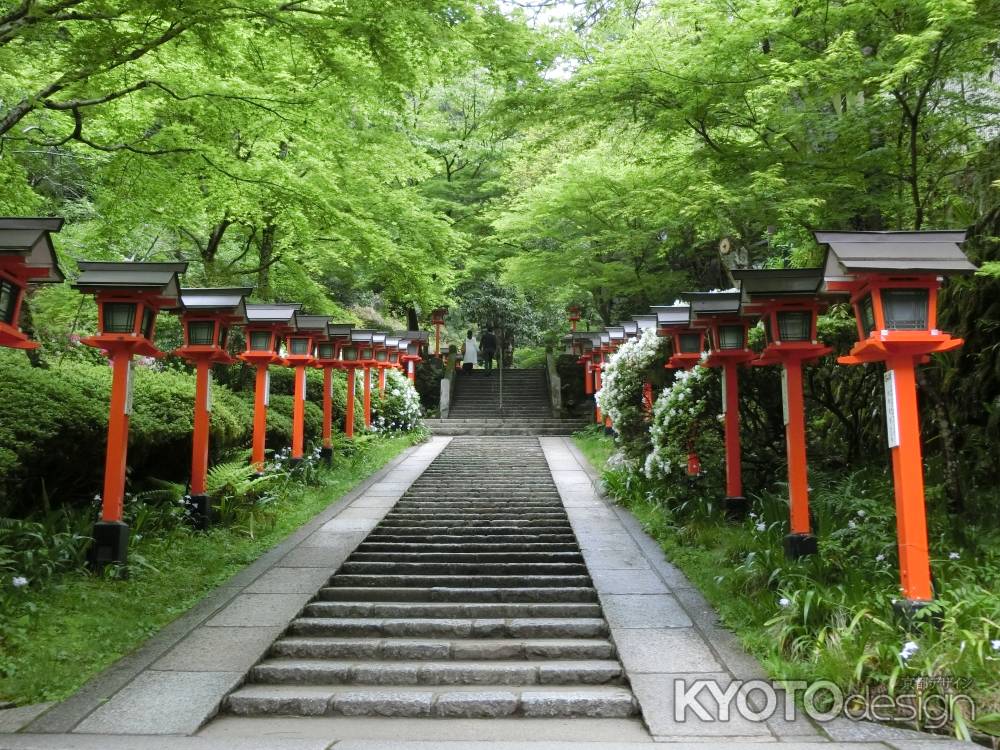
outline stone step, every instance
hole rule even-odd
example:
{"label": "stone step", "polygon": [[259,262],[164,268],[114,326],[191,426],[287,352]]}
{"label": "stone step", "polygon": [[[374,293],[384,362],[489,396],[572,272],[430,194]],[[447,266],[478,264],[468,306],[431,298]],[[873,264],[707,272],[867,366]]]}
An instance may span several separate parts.
{"label": "stone step", "polygon": [[562,659],[604,660],[614,658],[616,654],[613,644],[603,639],[419,639],[395,638],[380,639],[366,638],[300,637],[289,637],[278,640],[268,652],[273,657],[305,658],[309,659],[328,658],[332,659],[429,660],[453,659],[482,660]]}
{"label": "stone step", "polygon": [[578,544],[573,543],[554,544],[550,543],[532,544],[528,543],[514,544],[493,543],[463,544],[388,543],[371,542],[360,545],[354,554],[374,554],[378,553],[401,554],[441,554],[445,555],[464,554],[531,554],[560,553],[579,554]]}
{"label": "stone step", "polygon": [[523,575],[406,575],[380,574],[338,574],[330,581],[331,587],[416,587],[420,588],[437,587],[454,588],[458,587],[479,588],[516,588],[589,587],[591,583],[588,575],[539,575],[535,576]]}
{"label": "stone step", "polygon": [[373,601],[466,602],[592,602],[598,601],[596,592],[591,586],[557,587],[477,587],[451,588],[438,586],[410,587],[376,586],[365,587],[341,585],[322,588],[317,596],[323,601]]}
{"label": "stone step", "polygon": [[615,660],[594,660],[582,661],[568,660],[524,661],[399,661],[385,662],[321,659],[281,659],[266,659],[253,668],[251,678],[259,684],[339,685],[513,685],[621,684],[622,666]]}
{"label": "stone step", "polygon": [[341,565],[338,575],[364,575],[415,576],[428,577],[437,575],[448,576],[473,576],[477,575],[498,576],[585,576],[587,571],[586,565],[582,563],[519,563],[473,562],[444,563],[439,562],[353,561],[349,560]]}
{"label": "stone step", "polygon": [[237,715],[309,716],[376,716],[474,718],[509,716],[542,717],[592,717],[623,718],[636,715],[636,703],[629,689],[616,686],[508,686],[491,690],[480,686],[456,686],[440,689],[416,686],[368,687],[344,687],[273,685],[252,685],[240,688],[226,699],[226,710]]}
{"label": "stone step", "polygon": [[441,436],[489,435],[500,436],[570,436],[578,430],[571,428],[535,428],[531,427],[513,428],[452,427],[438,427],[431,430],[433,434]]}
{"label": "stone step", "polygon": [[526,521],[516,524],[501,521],[492,526],[490,522],[472,523],[439,521],[422,522],[400,521],[383,521],[378,527],[380,532],[403,534],[408,533],[415,533],[431,535],[460,531],[486,535],[522,535],[530,533],[545,534],[571,533],[571,527],[569,522],[558,523],[546,521],[542,522],[530,522]]}
{"label": "stone step", "polygon": [[394,509],[384,517],[384,521],[449,522],[468,522],[480,525],[491,523],[495,524],[499,521],[537,521],[556,522],[567,521],[567,515],[563,509],[555,509],[529,512],[512,507],[506,510],[494,510],[489,513],[490,517],[489,521],[483,521],[484,514],[479,512],[466,512],[441,508],[434,511],[424,511],[401,509]]}
{"label": "stone step", "polygon": [[479,602],[454,603],[444,602],[380,602],[321,601],[311,603],[305,608],[304,616],[319,618],[434,618],[438,619],[459,618],[600,618],[602,613],[597,603],[501,603]]}
{"label": "stone step", "polygon": [[504,535],[470,534],[459,533],[461,530],[453,530],[451,534],[425,534],[419,533],[383,532],[376,529],[367,539],[378,542],[437,544],[439,543],[452,544],[549,543],[561,543],[576,544],[576,537],[569,532],[562,534],[508,534]]}
{"label": "stone step", "polygon": [[466,562],[499,563],[581,563],[583,559],[579,551],[542,552],[497,552],[463,551],[442,552],[428,551],[413,552],[371,551],[356,551],[348,558],[352,562],[433,562],[456,563]]}
{"label": "stone step", "polygon": [[483,638],[578,638],[605,637],[609,631],[603,618],[522,618],[500,619],[418,618],[337,618],[299,617],[292,622],[289,631],[291,635],[302,635],[387,637],[412,637],[437,636]]}

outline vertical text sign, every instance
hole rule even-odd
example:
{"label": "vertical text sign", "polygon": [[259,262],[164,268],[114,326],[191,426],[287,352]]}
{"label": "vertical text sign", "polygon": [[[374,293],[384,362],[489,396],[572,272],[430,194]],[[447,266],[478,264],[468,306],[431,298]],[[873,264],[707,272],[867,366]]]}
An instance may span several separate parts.
{"label": "vertical text sign", "polygon": [[725,368],[722,368],[721,373],[721,410],[723,414],[727,414],[727,373]]}
{"label": "vertical text sign", "polygon": [[788,426],[790,421],[789,414],[789,409],[788,378],[787,367],[783,366],[781,370],[781,386],[783,413],[783,425]]}
{"label": "vertical text sign", "polygon": [[895,381],[895,374],[893,370],[887,370],[884,375],[885,403],[885,410],[887,429],[888,447],[894,448],[899,446],[899,418],[897,404]]}
{"label": "vertical text sign", "polygon": [[269,407],[270,385],[270,372],[269,370],[265,373],[264,400],[264,405]]}

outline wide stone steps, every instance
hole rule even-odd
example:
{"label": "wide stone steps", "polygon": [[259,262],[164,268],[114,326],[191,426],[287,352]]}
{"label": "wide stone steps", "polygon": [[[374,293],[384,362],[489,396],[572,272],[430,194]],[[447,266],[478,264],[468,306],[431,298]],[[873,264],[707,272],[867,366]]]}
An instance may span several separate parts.
{"label": "wide stone steps", "polygon": [[305,617],[326,618],[503,618],[601,618],[600,606],[595,603],[505,603],[483,602],[459,603],[437,602],[379,602],[322,601],[309,604],[304,611]]}
{"label": "wide stone steps", "polygon": [[313,716],[479,718],[515,716],[538,718],[602,717],[620,719],[636,715],[636,707],[575,536],[536,438],[459,437],[452,441],[352,553],[248,675],[248,683],[228,696],[223,710],[239,716]]}
{"label": "wide stone steps", "polygon": [[367,659],[387,661],[452,660],[500,661],[542,659],[606,660],[615,658],[614,646],[608,641],[601,639],[516,639],[512,638],[496,639],[357,638],[341,637],[286,637],[276,642],[269,651],[270,657],[284,657],[302,659]]}
{"label": "wide stone steps", "polygon": [[227,699],[227,709],[233,714],[247,716],[271,715],[300,716],[385,716],[400,717],[485,718],[512,716],[537,717],[589,717],[622,718],[634,715],[636,711],[635,700],[628,688],[613,686],[496,686],[489,689],[484,686],[452,686],[440,689],[416,686],[368,687],[352,686],[252,685],[237,690]]}
{"label": "wide stone steps", "polygon": [[455,660],[446,662],[371,661],[321,659],[268,659],[257,665],[252,672],[254,682],[275,684],[430,685],[515,685],[620,684],[623,670],[617,660],[557,660],[508,662]]}

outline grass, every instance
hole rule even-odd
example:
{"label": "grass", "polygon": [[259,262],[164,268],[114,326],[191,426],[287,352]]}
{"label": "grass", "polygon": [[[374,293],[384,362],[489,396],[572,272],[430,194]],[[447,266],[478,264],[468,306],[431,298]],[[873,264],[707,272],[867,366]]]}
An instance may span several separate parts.
{"label": "grass", "polygon": [[[898,576],[895,558],[895,515],[888,478],[872,470],[813,477],[813,503],[820,540],[820,555],[797,562],[786,562],[780,545],[787,523],[787,505],[781,492],[765,492],[754,498],[754,517],[741,524],[727,524],[698,497],[698,488],[671,489],[606,464],[616,450],[614,442],[590,430],[575,435],[576,444],[603,477],[609,495],[628,508],[718,612],[721,620],[776,680],[830,680],[846,691],[865,690],[900,695],[922,683],[921,690],[971,695],[977,709],[975,718],[961,712],[939,729],[966,739],[972,737],[988,745],[1000,731],[1000,600],[997,596],[999,539],[996,529],[959,530],[934,501],[934,488],[929,486],[932,562],[938,587],[937,620],[905,624],[893,616],[892,599],[898,595]],[[900,653],[909,641],[919,647],[908,657]]]}
{"label": "grass", "polygon": [[7,623],[21,636],[8,641],[7,652],[1,654],[0,700],[23,704],[63,699],[116,660],[140,646],[145,640],[195,605],[203,596],[282,541],[329,504],[383,466],[415,440],[409,435],[371,440],[363,450],[321,473],[318,486],[305,487],[299,496],[280,502],[275,508],[275,523],[251,537],[236,529],[214,529],[202,534],[178,527],[164,536],[142,538],[130,552],[132,573],[127,580],[97,577],[80,571],[59,574],[40,589],[24,590],[26,599],[14,623]]}

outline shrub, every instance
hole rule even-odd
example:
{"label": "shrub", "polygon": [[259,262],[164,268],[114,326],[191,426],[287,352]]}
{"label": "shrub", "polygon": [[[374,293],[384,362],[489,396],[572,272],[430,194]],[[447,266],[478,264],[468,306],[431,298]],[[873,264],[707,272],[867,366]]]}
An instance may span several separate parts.
{"label": "shrub", "polygon": [[650,450],[649,427],[649,417],[643,405],[643,385],[655,363],[662,359],[661,354],[665,340],[657,334],[656,329],[646,329],[643,334],[624,343],[612,356],[602,377],[602,388],[596,395],[597,403],[603,413],[611,418],[619,444],[626,459],[641,464]]}
{"label": "shrub", "polygon": [[388,370],[387,375],[386,388],[384,397],[379,398],[377,403],[373,400],[372,430],[377,432],[410,431],[421,428],[423,424],[419,397],[413,385],[405,375],[395,370]]}

